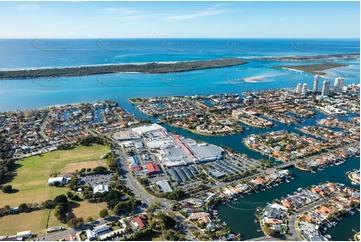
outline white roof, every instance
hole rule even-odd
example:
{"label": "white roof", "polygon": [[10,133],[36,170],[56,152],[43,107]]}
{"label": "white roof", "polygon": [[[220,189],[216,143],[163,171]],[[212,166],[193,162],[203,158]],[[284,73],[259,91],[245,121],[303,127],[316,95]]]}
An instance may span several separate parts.
{"label": "white roof", "polygon": [[155,183],[162,188],[163,192],[170,192],[174,190],[170,187],[170,186],[167,180],[160,180]]}
{"label": "white roof", "polygon": [[109,191],[109,189],[108,185],[104,185],[100,184],[93,187],[93,193],[101,192],[99,193],[101,193]]}
{"label": "white roof", "polygon": [[48,179],[48,183],[53,183],[57,181],[59,182],[63,182],[64,177],[52,177]]}
{"label": "white roof", "polygon": [[150,125],[146,125],[135,128],[132,129],[132,131],[141,135],[148,132],[152,131],[161,130],[165,130],[165,128],[164,128],[158,124],[152,124]]}
{"label": "white roof", "polygon": [[17,233],[18,238],[19,237],[23,236],[27,236],[31,235],[31,231],[29,230],[27,231],[22,231]]}

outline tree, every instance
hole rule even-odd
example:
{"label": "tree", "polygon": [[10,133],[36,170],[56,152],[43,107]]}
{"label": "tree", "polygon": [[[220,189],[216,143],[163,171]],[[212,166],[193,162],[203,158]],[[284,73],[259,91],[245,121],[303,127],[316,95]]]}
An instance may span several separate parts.
{"label": "tree", "polygon": [[68,191],[67,193],[67,197],[70,199],[72,199],[74,195],[71,191]]}
{"label": "tree", "polygon": [[59,196],[55,197],[53,201],[54,201],[55,205],[64,205],[68,203],[68,201],[67,197],[63,194],[61,195],[57,195]]}
{"label": "tree", "polygon": [[162,211],[157,214],[156,217],[158,219],[157,224],[163,230],[167,230],[174,227],[176,225],[176,221],[172,218],[167,215],[166,214],[166,213]]}
{"label": "tree", "polygon": [[94,219],[90,216],[86,218],[86,222],[92,222],[93,220]]}
{"label": "tree", "polygon": [[12,185],[6,185],[2,187],[2,191],[5,193],[10,193],[12,190]]}
{"label": "tree", "polygon": [[54,215],[59,221],[64,222],[65,222],[66,209],[65,205],[59,204],[60,205],[56,205],[56,207],[54,209]]}
{"label": "tree", "polygon": [[22,212],[26,211],[28,207],[27,206],[25,203],[23,203],[19,205],[18,208],[21,212]]}
{"label": "tree", "polygon": [[69,182],[69,186],[71,190],[76,191],[77,191],[77,190],[79,186],[78,187],[79,182],[79,178],[77,176],[73,176]]}
{"label": "tree", "polygon": [[51,209],[55,207],[55,203],[51,200],[46,200],[46,201],[42,203],[42,206],[48,209]]}
{"label": "tree", "polygon": [[175,191],[165,193],[165,197],[172,200],[176,200],[183,196],[184,192],[182,190],[178,189],[174,190]]}
{"label": "tree", "polygon": [[269,225],[265,225],[264,228],[265,233],[270,236],[275,236],[276,235],[276,231],[268,226]]}
{"label": "tree", "polygon": [[107,170],[107,168],[102,166],[98,166],[94,168],[93,171],[94,173],[98,174],[102,174],[106,172]]}
{"label": "tree", "polygon": [[119,202],[114,208],[113,210],[115,214],[119,215],[123,212],[129,209],[130,207],[127,202]]}
{"label": "tree", "polygon": [[113,208],[122,200],[120,199],[123,195],[124,194],[116,190],[110,190],[106,195],[104,198],[104,200],[107,202],[108,208],[114,209]]}
{"label": "tree", "polygon": [[99,216],[102,218],[108,217],[109,213],[108,215],[108,210],[107,209],[103,209],[99,212]]}
{"label": "tree", "polygon": [[82,217],[76,218],[77,217],[70,219],[67,224],[68,226],[73,228],[81,225],[84,224],[84,219]]}

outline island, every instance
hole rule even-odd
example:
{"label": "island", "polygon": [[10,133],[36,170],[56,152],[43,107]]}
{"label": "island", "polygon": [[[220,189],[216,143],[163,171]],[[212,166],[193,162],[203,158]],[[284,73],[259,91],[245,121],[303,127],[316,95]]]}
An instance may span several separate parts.
{"label": "island", "polygon": [[248,63],[247,61],[239,59],[234,58],[230,59],[224,59],[200,61],[189,61],[170,63],[159,63],[157,62],[141,64],[127,64],[109,65],[87,66],[76,67],[56,68],[10,70],[0,71],[0,79],[22,79],[37,78],[52,77],[75,76],[84,76],[102,74],[108,74],[126,72],[146,73],[155,74],[169,73],[216,68],[228,67],[240,65]]}
{"label": "island", "polygon": [[359,53],[353,53],[349,54],[336,54],[322,55],[302,56],[279,56],[259,57],[255,57],[251,59],[258,60],[267,60],[276,61],[297,62],[315,61],[324,60],[352,60],[359,59],[360,55]]}
{"label": "island", "polygon": [[334,68],[343,67],[347,66],[347,65],[335,63],[322,63],[320,64],[314,64],[298,65],[294,65],[276,66],[272,67],[274,68],[278,68],[292,70],[300,71],[305,72],[312,74],[325,75],[326,73],[322,71]]}

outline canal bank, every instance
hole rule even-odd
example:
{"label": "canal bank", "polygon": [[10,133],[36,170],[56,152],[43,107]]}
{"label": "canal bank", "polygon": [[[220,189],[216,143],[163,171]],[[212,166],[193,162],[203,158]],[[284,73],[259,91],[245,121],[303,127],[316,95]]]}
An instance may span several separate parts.
{"label": "canal bank", "polygon": [[[258,207],[264,207],[275,199],[287,196],[300,188],[308,187],[314,184],[323,183],[327,181],[343,183],[349,186],[355,187],[348,178],[346,172],[360,167],[360,158],[356,157],[349,159],[341,165],[328,167],[314,174],[309,172],[299,170],[295,168],[289,169],[295,179],[288,183],[284,183],[270,189],[224,204],[217,207],[220,219],[228,224],[233,231],[242,235],[242,239],[249,239],[264,236],[255,215]],[[296,128],[300,125],[316,125],[317,120],[328,117],[325,115],[316,111],[316,116],[308,119],[304,119],[299,125],[288,126],[279,123],[271,129],[258,129],[250,127],[246,128],[243,133],[233,135],[217,137],[202,136],[182,129],[163,124],[162,125],[170,131],[174,131],[186,137],[190,137],[197,140],[202,140],[217,145],[221,145],[229,147],[237,151],[245,154],[254,159],[269,159],[269,157],[252,150],[246,148],[242,142],[243,138],[251,134],[266,132],[273,130],[285,129],[292,132],[300,133]],[[327,231],[335,240],[349,240],[352,229],[359,230],[360,222],[360,212],[354,215],[346,218],[342,221],[340,221],[340,225],[332,228]],[[347,120],[348,116],[338,117],[339,119]],[[352,226],[346,226],[352,223]],[[275,162],[273,158],[270,159]]]}
{"label": "canal bank", "polygon": [[[344,164],[327,168],[323,171],[315,174],[307,172],[300,171],[295,168],[290,169],[290,171],[294,176],[296,178],[289,183],[283,183],[278,186],[256,194],[229,203],[223,204],[217,207],[221,220],[227,223],[234,232],[242,234],[244,239],[248,239],[263,236],[258,223],[255,223],[257,207],[263,207],[274,200],[291,194],[299,188],[303,188],[308,187],[314,184],[322,183],[328,181],[341,183],[357,188],[357,186],[353,186],[347,177],[346,172],[355,168],[359,167],[359,158],[355,157],[348,160]],[[331,236],[338,240],[348,240],[350,234],[352,234],[352,228],[349,226],[341,226],[341,222],[339,227],[337,226],[327,231]],[[344,218],[344,224],[353,223],[356,230],[360,225],[360,213]]]}

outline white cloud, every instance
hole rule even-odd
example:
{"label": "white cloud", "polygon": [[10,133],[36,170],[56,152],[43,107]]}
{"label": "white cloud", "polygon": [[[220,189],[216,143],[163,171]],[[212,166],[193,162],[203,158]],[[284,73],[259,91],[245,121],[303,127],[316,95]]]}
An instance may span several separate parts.
{"label": "white cloud", "polygon": [[131,8],[103,8],[102,10],[107,13],[112,13],[124,15],[138,14],[142,12],[142,11]]}
{"label": "white cloud", "polygon": [[40,6],[39,5],[27,4],[22,4],[18,6],[17,9],[19,11],[34,10],[36,10],[40,8]]}
{"label": "white cloud", "polygon": [[171,15],[164,18],[166,20],[187,20],[200,18],[209,16],[220,15],[227,13],[234,12],[233,10],[223,9],[216,9],[219,7],[216,5],[213,6],[204,10],[202,10],[189,14],[185,14]]}
{"label": "white cloud", "polygon": [[122,16],[117,19],[129,21],[134,20],[138,20],[151,17],[155,15],[147,14],[138,14],[140,15],[136,15]]}

